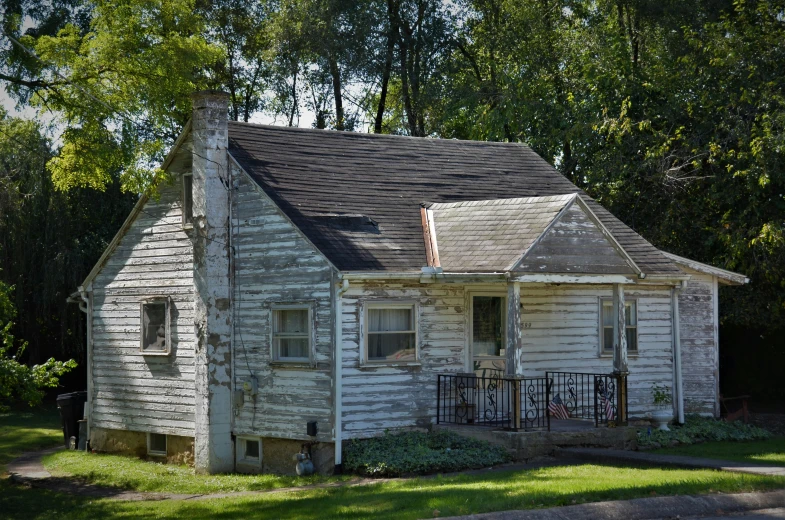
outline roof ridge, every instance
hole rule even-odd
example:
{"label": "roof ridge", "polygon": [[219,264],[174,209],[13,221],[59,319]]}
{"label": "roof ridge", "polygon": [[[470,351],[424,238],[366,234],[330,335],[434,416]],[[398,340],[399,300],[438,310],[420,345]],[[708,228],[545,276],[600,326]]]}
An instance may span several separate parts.
{"label": "roof ridge", "polygon": [[557,195],[533,196],[525,197],[507,198],[461,201],[438,203],[427,203],[428,209],[448,209],[462,207],[481,206],[504,205],[511,205],[534,202],[546,202],[564,200],[566,201],[571,198],[579,196],[576,192]]}
{"label": "roof ridge", "polygon": [[522,148],[533,151],[528,144],[521,142],[498,141],[446,138],[426,136],[414,136],[394,134],[381,134],[355,131],[296,127],[237,121],[229,121],[229,125],[243,126],[275,130],[279,131],[308,133],[324,135],[368,137],[375,139],[406,139],[432,143],[438,142],[442,143],[446,142],[467,143]]}

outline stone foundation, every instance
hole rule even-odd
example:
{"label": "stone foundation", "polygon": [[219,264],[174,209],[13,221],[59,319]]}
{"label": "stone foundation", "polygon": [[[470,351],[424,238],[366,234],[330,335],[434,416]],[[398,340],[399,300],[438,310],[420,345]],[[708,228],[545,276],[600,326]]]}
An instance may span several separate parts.
{"label": "stone foundation", "polygon": [[[147,432],[107,429],[92,427],[90,434],[90,447],[95,452],[102,452],[136,456],[140,458],[155,460],[164,458],[147,455]],[[167,435],[167,448],[166,463],[193,465],[193,437]]]}
{"label": "stone foundation", "polygon": [[[305,441],[261,437],[262,461],[261,466],[237,461],[237,472],[248,473],[265,473],[283,475],[296,475],[296,462],[295,455],[300,452]],[[331,475],[334,470],[334,443],[320,443],[311,444],[311,455],[316,473],[323,475]]]}
{"label": "stone foundation", "polygon": [[635,427],[625,427],[609,428],[605,427],[589,428],[573,431],[541,431],[519,432],[496,430],[489,428],[466,426],[436,426],[436,428],[445,428],[464,436],[485,440],[494,444],[502,446],[507,449],[516,461],[527,462],[535,459],[554,455],[559,448],[570,447],[596,447],[613,448],[623,450],[635,450],[637,443],[637,432]]}

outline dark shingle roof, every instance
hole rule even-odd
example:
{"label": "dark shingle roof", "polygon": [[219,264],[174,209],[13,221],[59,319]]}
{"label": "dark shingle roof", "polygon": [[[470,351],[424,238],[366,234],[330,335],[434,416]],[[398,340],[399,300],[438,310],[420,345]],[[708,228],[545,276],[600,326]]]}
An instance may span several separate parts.
{"label": "dark shingle roof", "polygon": [[582,192],[528,147],[521,144],[415,138],[270,126],[231,122],[229,126],[229,151],[241,166],[336,267],[344,271],[373,270],[412,271],[427,265],[420,211],[421,202],[448,202],[558,195],[578,193],[643,271],[648,274],[680,274],[680,270],[654,247]]}

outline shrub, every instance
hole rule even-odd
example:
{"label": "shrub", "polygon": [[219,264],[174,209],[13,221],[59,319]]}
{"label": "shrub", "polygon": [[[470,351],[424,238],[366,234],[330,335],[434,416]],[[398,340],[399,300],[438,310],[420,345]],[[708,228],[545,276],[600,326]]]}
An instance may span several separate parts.
{"label": "shrub", "polygon": [[684,426],[671,426],[671,431],[664,431],[652,428],[646,431],[638,431],[638,445],[643,448],[652,447],[669,446],[675,443],[682,444],[691,444],[710,441],[746,441],[767,439],[771,435],[767,430],[748,424],[737,422],[729,422],[693,415],[686,417]]}
{"label": "shrub", "polygon": [[345,448],[344,467],[349,471],[363,475],[377,477],[393,477],[414,474],[425,474],[483,468],[510,461],[511,457],[504,448],[493,445],[486,441],[462,437],[450,431],[442,430],[426,433],[413,431],[394,434],[387,433],[377,438],[350,441]]}

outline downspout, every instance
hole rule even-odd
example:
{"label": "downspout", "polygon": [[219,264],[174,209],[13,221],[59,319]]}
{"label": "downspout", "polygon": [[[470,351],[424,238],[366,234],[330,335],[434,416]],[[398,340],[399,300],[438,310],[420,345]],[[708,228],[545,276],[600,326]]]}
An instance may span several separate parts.
{"label": "downspout", "polygon": [[92,356],[93,346],[92,335],[93,321],[92,317],[93,313],[91,298],[90,293],[82,287],[78,287],[82,301],[79,305],[80,310],[86,314],[86,321],[87,343],[86,348],[87,392],[87,445],[89,450],[89,444],[92,421],[93,382],[92,371]]}
{"label": "downspout", "polygon": [[680,286],[672,288],[671,292],[672,296],[672,328],[674,361],[674,374],[675,384],[676,402],[677,422],[682,425],[685,422],[684,411],[683,378],[682,371],[680,331],[679,295],[687,286],[687,281],[682,281]]}
{"label": "downspout", "polygon": [[342,367],[343,327],[342,296],[349,288],[349,281],[340,274],[334,288],[335,292],[335,299],[334,306],[335,310],[334,355],[333,359],[335,379],[334,385],[335,389],[334,440],[334,455],[335,473],[339,475],[342,471]]}

